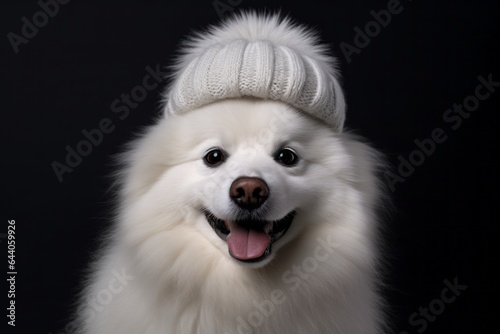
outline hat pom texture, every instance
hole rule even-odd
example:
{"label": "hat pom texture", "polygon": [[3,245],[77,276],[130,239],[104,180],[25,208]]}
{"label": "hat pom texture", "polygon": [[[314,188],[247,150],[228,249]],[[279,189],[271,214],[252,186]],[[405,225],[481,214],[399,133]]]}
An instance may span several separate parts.
{"label": "hat pom texture", "polygon": [[312,30],[292,23],[289,18],[281,18],[278,14],[270,15],[249,12],[234,16],[220,25],[211,27],[205,32],[197,34],[185,42],[174,68],[172,80],[166,91],[166,115],[181,114],[219,100],[232,98],[251,97],[281,101],[324,121],[340,133],[345,119],[345,100],[339,81],[339,73],[335,66],[335,59],[329,55],[326,47],[318,42],[318,38]]}

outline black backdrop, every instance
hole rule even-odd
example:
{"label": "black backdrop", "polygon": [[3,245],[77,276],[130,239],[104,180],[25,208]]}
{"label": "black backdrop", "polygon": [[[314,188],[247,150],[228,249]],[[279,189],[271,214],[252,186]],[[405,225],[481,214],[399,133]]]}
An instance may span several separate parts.
{"label": "black backdrop", "polygon": [[[394,168],[392,197],[396,208],[385,229],[389,257],[387,297],[392,308],[395,333],[487,333],[487,322],[496,318],[498,284],[494,270],[500,260],[494,239],[498,234],[498,193],[495,189],[499,168],[496,143],[500,94],[499,83],[476,89],[484,80],[500,82],[499,53],[499,13],[494,1],[420,1],[402,0],[399,6],[393,1],[298,1],[256,1],[252,0],[127,2],[61,1],[58,7],[47,7],[51,15],[39,14],[44,6],[34,1],[12,1],[1,5],[1,25],[2,110],[0,114],[2,155],[2,224],[0,237],[3,261],[7,262],[7,220],[16,220],[16,328],[9,327],[3,314],[2,326],[16,333],[63,333],[85,267],[98,237],[110,222],[113,191],[108,191],[112,182],[107,176],[114,171],[111,157],[158,113],[162,85],[148,91],[145,99],[132,108],[127,116],[113,112],[112,103],[141,83],[150,68],[169,65],[179,41],[191,31],[218,21],[220,17],[242,9],[276,9],[316,28],[338,57],[348,104],[347,126],[365,137],[384,153]],[[75,149],[85,137],[82,131],[98,128],[108,118],[112,128],[82,161],[73,161],[74,169],[63,174],[61,183],[53,169],[54,160],[64,165],[68,146]],[[453,302],[440,304],[441,293],[446,286],[445,280],[468,286]],[[421,315],[408,322],[412,314],[429,305],[439,314],[435,317],[429,316],[425,330]],[[385,27],[370,22],[387,6],[394,11]],[[461,113],[447,110],[464,102],[468,106]],[[7,289],[5,285],[1,308],[7,313]],[[419,149],[415,140],[427,143],[426,149]],[[369,35],[362,37],[359,32],[366,29]],[[403,160],[419,166],[404,166]]]}

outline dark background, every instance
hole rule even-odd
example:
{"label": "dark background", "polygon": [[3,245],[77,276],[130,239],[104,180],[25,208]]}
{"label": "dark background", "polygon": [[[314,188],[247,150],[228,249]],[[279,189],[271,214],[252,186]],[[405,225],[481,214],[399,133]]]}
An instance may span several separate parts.
{"label": "dark background", "polygon": [[[413,140],[429,138],[433,129],[442,128],[448,137],[404,182],[396,184],[392,197],[396,209],[384,227],[388,248],[388,301],[392,308],[395,332],[419,333],[408,321],[409,316],[440,296],[445,279],[467,285],[467,289],[428,326],[424,333],[492,333],[487,324],[497,319],[498,277],[494,271],[500,262],[497,249],[499,196],[495,186],[499,170],[497,139],[500,86],[455,131],[442,119],[445,111],[474,93],[480,75],[500,81],[499,54],[499,13],[494,1],[402,1],[403,10],[348,62],[340,47],[342,41],[353,45],[356,26],[363,30],[373,18],[369,11],[387,9],[387,1],[274,1],[232,0],[232,9],[276,9],[316,28],[338,57],[348,104],[348,127],[365,137],[384,153],[397,171],[400,156],[406,158],[417,148]],[[109,176],[114,170],[111,157],[157,114],[162,86],[153,91],[122,121],[111,110],[111,102],[141,83],[148,66],[169,65],[179,42],[194,29],[200,29],[219,20],[213,1],[106,2],[74,0],[59,7],[59,12],[15,53],[7,33],[21,34],[24,16],[30,20],[42,8],[34,1],[3,1],[0,9],[2,106],[0,114],[2,155],[2,233],[7,233],[7,219],[16,220],[16,264],[17,268],[16,297],[16,333],[63,333],[85,268],[99,236],[110,222],[113,193]],[[54,161],[64,163],[67,145],[74,148],[84,137],[81,130],[97,128],[102,118],[110,118],[116,127],[76,168],[59,182],[51,166]],[[6,262],[6,236],[1,234],[1,247]],[[2,291],[3,309],[7,308],[6,287]]]}

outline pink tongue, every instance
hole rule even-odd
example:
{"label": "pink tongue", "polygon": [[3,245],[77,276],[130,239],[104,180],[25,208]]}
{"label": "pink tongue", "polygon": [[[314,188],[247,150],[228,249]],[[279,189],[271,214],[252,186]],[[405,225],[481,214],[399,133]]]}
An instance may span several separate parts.
{"label": "pink tongue", "polygon": [[230,233],[226,239],[229,249],[230,254],[234,257],[240,260],[246,260],[258,258],[262,256],[269,245],[271,241],[271,237],[266,232],[252,229],[248,229],[234,224],[231,226]]}

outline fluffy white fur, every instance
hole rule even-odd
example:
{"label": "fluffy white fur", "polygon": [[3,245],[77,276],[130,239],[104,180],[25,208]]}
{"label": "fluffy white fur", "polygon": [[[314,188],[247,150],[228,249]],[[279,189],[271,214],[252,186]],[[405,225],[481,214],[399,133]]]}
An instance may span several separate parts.
{"label": "fluffy white fur", "polygon": [[[136,141],[126,155],[126,166],[120,177],[123,183],[116,224],[94,268],[78,311],[82,334],[154,334],[305,333],[380,334],[384,327],[383,307],[377,289],[379,284],[376,210],[381,198],[375,173],[377,166],[377,153],[350,135],[334,131],[328,125],[282,102],[245,98],[219,101],[186,113],[161,119]],[[202,210],[207,209],[223,220],[234,218],[234,204],[228,196],[230,184],[240,176],[254,176],[265,180],[270,190],[263,219],[278,220],[294,209],[297,213],[287,233],[273,244],[271,256],[256,264],[241,263],[229,256],[227,243],[214,232]],[[278,27],[267,33],[285,41],[303,39],[303,51],[330,61],[305,32],[298,36]],[[300,158],[296,166],[285,167],[272,158],[283,145],[292,148]],[[222,147],[229,155],[218,167],[208,167],[202,159],[211,147]],[[231,32],[216,31],[212,34],[223,38]],[[116,272],[128,276],[125,281],[117,279]],[[198,47],[203,48],[203,40],[197,40]]]}

